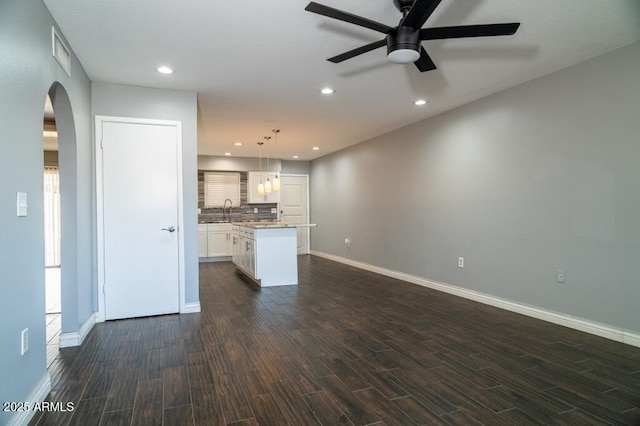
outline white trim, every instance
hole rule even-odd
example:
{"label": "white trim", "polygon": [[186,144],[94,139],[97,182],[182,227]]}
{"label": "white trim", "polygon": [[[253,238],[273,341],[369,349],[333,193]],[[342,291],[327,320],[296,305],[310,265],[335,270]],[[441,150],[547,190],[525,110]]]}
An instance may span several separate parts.
{"label": "white trim", "polygon": [[[51,390],[51,382],[49,373],[47,371],[44,375],[26,398],[21,402],[25,402],[29,407],[33,407],[37,403],[43,402]],[[36,413],[33,409],[28,409],[30,410],[16,412],[14,416],[9,421],[6,425],[27,425]]]}
{"label": "white trim", "polygon": [[148,119],[144,118],[118,117],[95,115],[95,156],[96,182],[97,256],[98,288],[98,310],[96,314],[96,322],[102,322],[106,320],[104,290],[105,277],[104,252],[104,203],[102,186],[103,178],[103,159],[101,145],[103,123],[107,122],[130,123],[153,125],[171,126],[176,128],[176,144],[178,215],[178,231],[179,295],[179,312],[183,314],[187,309],[185,298],[185,282],[186,278],[184,249],[185,245],[184,224],[183,171],[183,160],[182,156],[183,146],[182,121]]}
{"label": "white trim", "polygon": [[312,255],[324,258],[365,270],[454,295],[471,300],[556,324],[630,345],[640,347],[640,334],[577,317],[551,311],[471,290],[466,289],[449,284],[431,281],[424,278],[385,268],[326,253],[311,250]]}
{"label": "white trim", "polygon": [[[296,177],[306,177],[306,185],[307,191],[306,198],[307,202],[306,213],[307,211],[306,218],[306,223],[310,223],[310,199],[309,174],[284,174],[280,174],[281,177],[285,176]],[[310,244],[311,236],[310,230],[308,227],[306,231],[307,233],[307,245],[305,254],[311,254]],[[278,203],[277,214],[277,219],[281,221],[280,212],[280,206]]]}
{"label": "white trim", "polygon": [[194,313],[198,313],[202,311],[201,310],[200,302],[187,302],[186,304],[185,302],[185,307],[181,311],[182,314]]}
{"label": "white trim", "polygon": [[62,348],[80,346],[83,342],[97,321],[96,322],[97,313],[93,312],[89,316],[78,332],[61,333],[59,340],[59,347]]}

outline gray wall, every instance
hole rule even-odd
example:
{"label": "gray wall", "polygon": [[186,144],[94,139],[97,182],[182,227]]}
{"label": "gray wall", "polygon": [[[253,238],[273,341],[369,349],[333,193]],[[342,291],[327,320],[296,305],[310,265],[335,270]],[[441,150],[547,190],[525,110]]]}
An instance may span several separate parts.
{"label": "gray wall", "polygon": [[187,302],[199,302],[199,292],[197,238],[197,204],[198,200],[197,183],[197,111],[196,92],[156,89],[93,82],[92,87],[92,114],[97,115],[172,120],[182,121],[183,143],[182,157],[184,217],[185,263],[186,276],[185,285],[185,297]]}
{"label": "gray wall", "polygon": [[[312,232],[312,249],[539,307],[640,333],[638,306],[640,299],[640,142],[640,42],[630,46],[338,152],[312,162],[311,183],[311,221],[319,224]],[[557,268],[566,270],[566,285],[555,282]],[[457,256],[465,257],[465,269],[457,268]],[[350,250],[344,244],[345,236],[351,239]]]}
{"label": "gray wall", "polygon": [[[203,155],[198,155],[198,170],[221,171],[260,171],[260,162],[259,158],[245,157],[210,156]],[[271,159],[269,170],[275,171],[281,168],[280,164],[280,160],[275,160]],[[262,170],[267,171],[267,164],[265,159],[262,160]]]}
{"label": "gray wall", "polygon": [[310,175],[311,169],[311,165],[309,161],[300,161],[282,160],[282,174],[291,174]]}
{"label": "gray wall", "polygon": [[[23,401],[46,373],[44,267],[43,192],[43,140],[42,135],[45,99],[54,82],[58,82],[54,104],[57,119],[64,122],[60,131],[60,172],[65,174],[62,189],[63,204],[62,213],[63,244],[62,249],[63,277],[62,303],[64,332],[76,332],[93,311],[95,276],[94,272],[93,209],[93,155],[91,139],[90,102],[90,82],[77,59],[72,56],[72,78],[68,78],[51,55],[51,26],[56,25],[42,1],[2,0],[0,6],[0,126],[2,133],[0,141],[0,220],[3,226],[0,242],[0,342],[0,401]],[[29,212],[27,217],[16,217],[16,195],[18,191],[28,192]],[[20,353],[20,331],[27,327],[30,331],[30,349],[23,357]],[[0,424],[6,423],[13,413],[0,412]]]}

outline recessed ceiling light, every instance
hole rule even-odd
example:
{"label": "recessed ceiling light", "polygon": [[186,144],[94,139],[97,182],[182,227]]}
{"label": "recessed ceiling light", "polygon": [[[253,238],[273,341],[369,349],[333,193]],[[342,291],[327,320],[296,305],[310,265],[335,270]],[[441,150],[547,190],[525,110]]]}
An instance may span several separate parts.
{"label": "recessed ceiling light", "polygon": [[326,87],[321,90],[321,93],[327,95],[332,94],[334,93],[334,89],[330,88],[331,87]]}
{"label": "recessed ceiling light", "polygon": [[316,147],[311,148],[315,151],[319,150],[320,148],[316,146]]}
{"label": "recessed ceiling light", "polygon": [[242,146],[242,142],[238,141],[233,144],[236,146]]}
{"label": "recessed ceiling light", "polygon": [[161,66],[157,68],[157,70],[158,72],[164,74],[172,74],[174,71],[170,67],[166,66]]}
{"label": "recessed ceiling light", "polygon": [[226,152],[225,155],[226,156],[230,156],[233,155],[229,152]]}
{"label": "recessed ceiling light", "polygon": [[423,99],[418,99],[420,100],[417,100],[413,103],[417,106],[422,106],[428,103],[427,102],[427,101]]}
{"label": "recessed ceiling light", "polygon": [[294,159],[298,159],[300,157],[298,155],[294,155],[293,157]]}

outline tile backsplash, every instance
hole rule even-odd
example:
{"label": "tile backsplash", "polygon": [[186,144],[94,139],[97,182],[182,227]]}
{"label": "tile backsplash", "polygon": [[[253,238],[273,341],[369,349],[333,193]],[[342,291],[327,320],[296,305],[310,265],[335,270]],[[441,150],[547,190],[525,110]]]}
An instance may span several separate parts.
{"label": "tile backsplash", "polygon": [[[240,172],[241,205],[232,207],[231,221],[246,221],[273,220],[277,220],[277,213],[271,213],[271,209],[277,209],[277,203],[253,204],[248,204],[247,188],[248,172]],[[198,217],[199,222],[211,222],[223,220],[223,208],[204,208],[204,173],[211,170],[198,170],[198,208],[202,210]],[[254,208],[258,208],[258,213],[254,213]]]}

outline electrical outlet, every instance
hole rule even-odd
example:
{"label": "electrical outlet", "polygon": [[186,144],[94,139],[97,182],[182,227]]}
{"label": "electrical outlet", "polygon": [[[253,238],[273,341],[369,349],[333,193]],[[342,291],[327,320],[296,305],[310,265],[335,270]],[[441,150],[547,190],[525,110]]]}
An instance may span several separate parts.
{"label": "electrical outlet", "polygon": [[460,268],[464,268],[464,258],[462,257],[458,257],[458,267]]}
{"label": "electrical outlet", "polygon": [[275,208],[271,208],[271,212],[272,214],[276,214],[277,213],[277,209]]}
{"label": "electrical outlet", "polygon": [[344,242],[347,247],[349,248],[351,243],[350,239],[346,238],[345,238]]}
{"label": "electrical outlet", "polygon": [[254,214],[258,214],[258,208],[256,208],[258,207],[254,208]]}
{"label": "electrical outlet", "polygon": [[556,281],[559,283],[565,283],[565,271],[563,270],[557,270],[557,274]]}
{"label": "electrical outlet", "polygon": [[25,328],[21,333],[21,355],[23,355],[27,352],[29,347],[29,343],[28,328]]}

